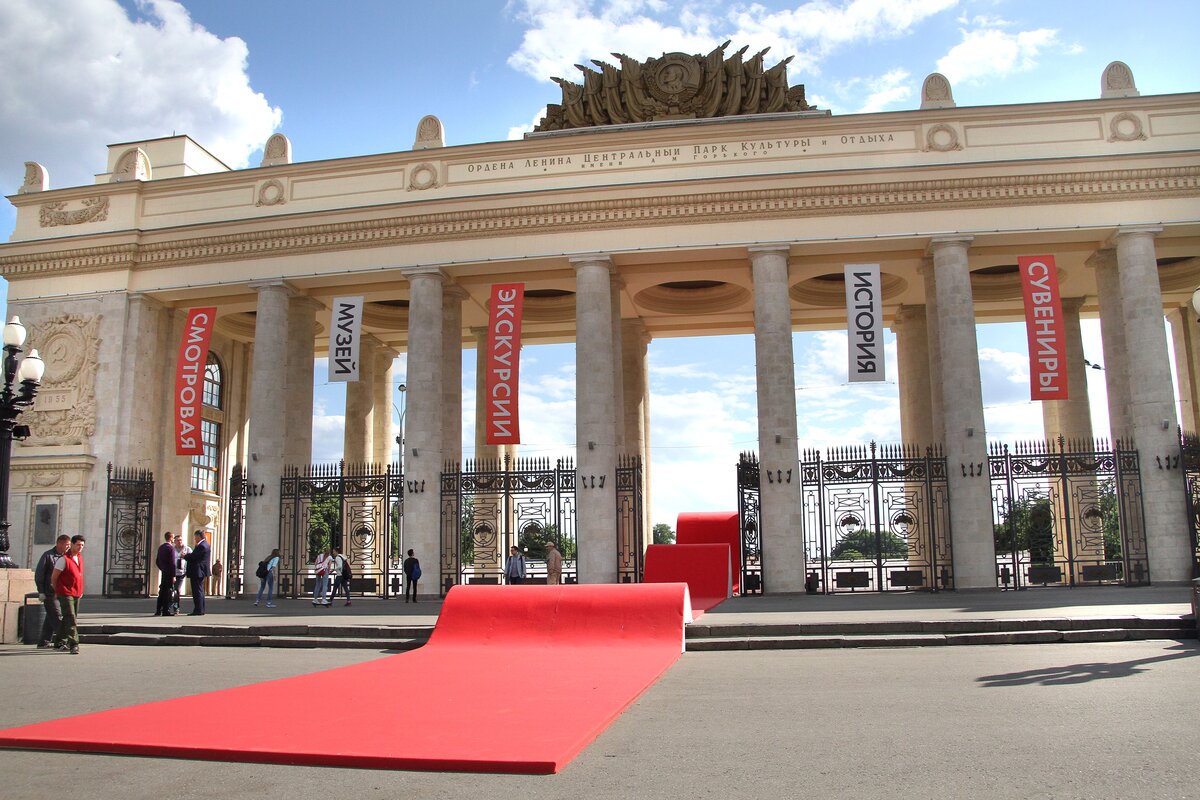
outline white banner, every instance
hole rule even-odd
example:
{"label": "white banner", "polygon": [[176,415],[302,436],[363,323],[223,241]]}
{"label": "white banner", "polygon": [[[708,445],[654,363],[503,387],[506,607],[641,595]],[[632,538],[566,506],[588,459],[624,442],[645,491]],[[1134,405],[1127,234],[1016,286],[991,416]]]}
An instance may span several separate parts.
{"label": "white banner", "polygon": [[360,296],[334,298],[331,313],[328,365],[328,382],[357,382],[359,378],[359,365],[360,335],[364,298]]}
{"label": "white banner", "polygon": [[848,370],[850,382],[876,382],[885,380],[882,295],[879,264],[847,264],[844,268],[849,340],[848,345]]}

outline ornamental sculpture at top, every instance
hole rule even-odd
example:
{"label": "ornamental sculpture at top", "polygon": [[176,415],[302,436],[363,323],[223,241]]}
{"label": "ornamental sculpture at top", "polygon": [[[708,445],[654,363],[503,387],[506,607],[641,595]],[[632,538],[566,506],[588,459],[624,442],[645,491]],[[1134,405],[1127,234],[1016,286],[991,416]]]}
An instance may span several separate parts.
{"label": "ornamental sculpture at top", "polygon": [[550,104],[536,131],[549,131],[643,122],[814,110],[805,102],[804,85],[788,86],[786,67],[792,56],[764,71],[763,58],[769,47],[747,60],[742,59],[748,48],[744,46],[726,59],[725,51],[731,42],[727,41],[706,56],[671,53],[641,62],[619,53],[612,54],[620,63],[620,68],[604,61],[592,60],[600,71],[576,64],[585,81],[581,85],[556,77],[552,78],[562,89],[562,104]]}

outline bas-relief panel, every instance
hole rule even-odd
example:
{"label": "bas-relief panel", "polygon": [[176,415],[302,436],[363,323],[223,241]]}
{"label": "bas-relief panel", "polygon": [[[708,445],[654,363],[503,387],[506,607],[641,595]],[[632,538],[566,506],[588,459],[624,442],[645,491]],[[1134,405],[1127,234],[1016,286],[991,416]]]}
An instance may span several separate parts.
{"label": "bas-relief panel", "polygon": [[31,410],[23,416],[32,431],[28,446],[66,445],[84,445],[96,432],[96,381],[100,342],[99,331],[102,315],[60,315],[30,325],[29,345],[37,348],[46,365],[42,386]]}

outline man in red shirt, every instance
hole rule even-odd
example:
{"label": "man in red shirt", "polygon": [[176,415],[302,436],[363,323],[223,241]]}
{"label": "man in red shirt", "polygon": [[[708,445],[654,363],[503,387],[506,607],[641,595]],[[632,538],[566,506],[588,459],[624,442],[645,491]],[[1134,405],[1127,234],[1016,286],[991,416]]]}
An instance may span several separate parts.
{"label": "man in red shirt", "polygon": [[79,601],[83,594],[84,582],[84,563],[82,554],[86,541],[84,536],[78,534],[72,537],[70,548],[56,562],[51,577],[51,586],[58,599],[61,612],[61,620],[54,638],[54,647],[59,650],[69,650],[73,654],[79,654],[79,644],[77,622]]}

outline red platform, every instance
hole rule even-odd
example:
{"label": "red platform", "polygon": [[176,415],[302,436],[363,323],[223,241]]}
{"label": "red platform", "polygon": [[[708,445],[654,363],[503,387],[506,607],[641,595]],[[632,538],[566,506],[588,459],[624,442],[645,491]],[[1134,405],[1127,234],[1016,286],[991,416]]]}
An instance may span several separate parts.
{"label": "red platform", "polygon": [[677,544],[727,544],[730,549],[732,568],[732,589],[734,594],[740,594],[741,560],[740,524],[737,512],[683,512],[677,517],[676,538]]}
{"label": "red platform", "polygon": [[688,585],[693,614],[703,613],[730,597],[732,592],[730,551],[727,544],[664,544],[648,546],[645,556],[643,576],[644,583],[672,583],[683,582]]}
{"label": "red platform", "polygon": [[[561,769],[676,661],[683,648],[683,626],[688,614],[686,584],[532,586],[456,586],[448,594],[430,643],[415,651],[318,673],[24,726],[0,731],[0,747],[144,755],[249,762],[422,770],[522,773],[552,773]],[[315,729],[337,735],[309,736]]]}

